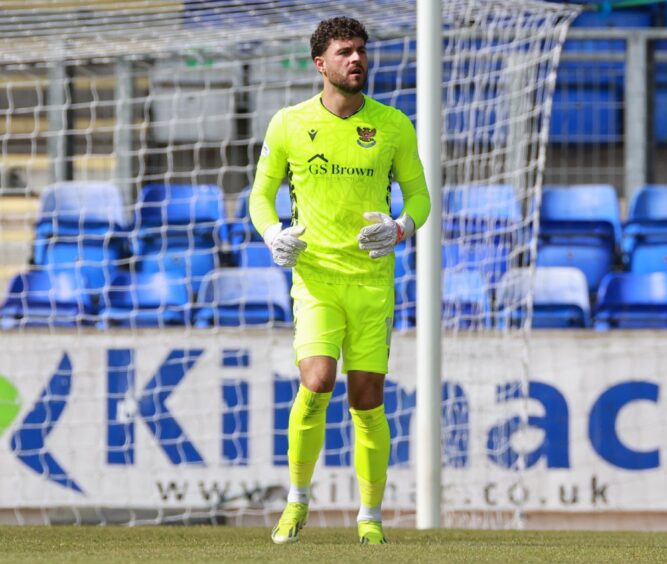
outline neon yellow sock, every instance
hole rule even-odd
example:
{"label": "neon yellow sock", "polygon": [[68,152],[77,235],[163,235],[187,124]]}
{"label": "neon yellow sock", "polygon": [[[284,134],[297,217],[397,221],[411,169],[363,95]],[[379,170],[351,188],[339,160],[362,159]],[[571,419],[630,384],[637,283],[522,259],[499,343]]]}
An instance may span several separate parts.
{"label": "neon yellow sock", "polygon": [[288,456],[290,480],[293,485],[299,488],[307,487],[310,485],[315,466],[324,442],[326,417],[326,411],[332,392],[320,393],[312,392],[301,384],[290,412],[288,428]]}
{"label": "neon yellow sock", "polygon": [[390,434],[389,427],[384,410],[384,404],[370,410],[360,410],[350,409],[355,431],[355,444],[354,463],[359,485],[360,499],[361,505],[370,508],[374,508],[381,504],[385,487],[390,450]]}

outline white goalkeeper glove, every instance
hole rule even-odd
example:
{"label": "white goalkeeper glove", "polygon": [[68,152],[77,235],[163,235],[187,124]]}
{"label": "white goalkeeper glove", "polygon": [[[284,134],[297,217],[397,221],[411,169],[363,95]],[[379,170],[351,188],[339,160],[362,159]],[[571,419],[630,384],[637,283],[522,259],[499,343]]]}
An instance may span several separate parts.
{"label": "white goalkeeper glove", "polygon": [[362,228],[358,236],[359,245],[360,249],[369,251],[370,258],[374,259],[388,255],[393,252],[395,245],[413,235],[415,231],[415,226],[413,220],[406,214],[402,215],[396,220],[381,212],[365,212],[363,215],[366,220],[373,222],[372,224]]}
{"label": "white goalkeeper glove", "polygon": [[305,232],[305,226],[294,226],[283,229],[281,223],[277,223],[267,228],[263,235],[264,241],[271,250],[273,259],[276,264],[282,267],[292,267],[296,264],[299,254],[306,249],[307,243],[298,238]]}

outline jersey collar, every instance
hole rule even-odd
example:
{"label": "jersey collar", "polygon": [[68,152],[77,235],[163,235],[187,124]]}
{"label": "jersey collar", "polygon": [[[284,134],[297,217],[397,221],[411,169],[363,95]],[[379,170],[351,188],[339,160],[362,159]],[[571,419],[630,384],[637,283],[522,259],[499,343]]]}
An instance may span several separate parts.
{"label": "jersey collar", "polygon": [[339,116],[328,109],[324,104],[320,94],[319,100],[321,107],[329,114],[337,118],[345,120],[360,113],[365,107],[366,101],[366,97],[364,94],[362,103],[358,109],[352,114],[348,116],[344,117]]}

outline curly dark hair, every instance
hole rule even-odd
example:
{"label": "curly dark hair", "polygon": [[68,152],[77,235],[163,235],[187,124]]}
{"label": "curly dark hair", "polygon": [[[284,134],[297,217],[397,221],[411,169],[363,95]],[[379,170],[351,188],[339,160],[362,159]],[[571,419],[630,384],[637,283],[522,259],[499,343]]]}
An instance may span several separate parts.
{"label": "curly dark hair", "polygon": [[317,28],[310,38],[311,54],[312,59],[323,54],[326,50],[332,40],[343,39],[362,38],[366,43],[368,40],[368,35],[364,26],[356,19],[345,17],[335,17],[320,22]]}

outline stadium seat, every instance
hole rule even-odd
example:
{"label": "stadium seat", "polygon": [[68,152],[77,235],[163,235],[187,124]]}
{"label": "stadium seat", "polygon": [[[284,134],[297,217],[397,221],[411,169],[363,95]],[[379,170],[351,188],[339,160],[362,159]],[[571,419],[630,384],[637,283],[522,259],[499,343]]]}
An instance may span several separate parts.
{"label": "stadium seat", "polygon": [[194,297],[204,275],[218,267],[220,263],[219,251],[226,236],[226,222],[221,189],[216,185],[160,184],[149,184],[143,188],[137,206],[135,226],[134,253],[137,270],[145,273],[168,272],[177,274],[188,281]]}
{"label": "stadium seat", "polygon": [[68,270],[86,279],[87,288],[98,290],[107,285],[129,254],[127,226],[121,194],[116,185],[108,182],[60,182],[47,187],[42,194],[40,212],[35,228],[35,238],[32,262],[39,266],[47,266],[59,272]]}
{"label": "stadium seat", "polygon": [[505,184],[499,185],[467,185],[447,186],[443,187],[443,202],[444,216],[443,229],[448,236],[455,237],[488,233],[492,231],[504,231],[521,221],[522,217],[519,200],[513,186]]}
{"label": "stadium seat", "polygon": [[532,317],[531,324],[533,328],[586,328],[591,326],[591,312],[589,295],[585,275],[579,269],[567,267],[537,267],[533,275],[528,268],[515,269],[504,276],[500,282],[497,293],[498,327],[521,327],[525,323],[529,297],[532,283]]}
{"label": "stadium seat", "polygon": [[540,222],[537,261],[537,266],[569,266],[581,269],[586,275],[589,291],[595,292],[603,276],[612,270],[616,262],[616,255],[621,236],[620,210],[617,196],[613,187],[609,185],[576,185],[567,187],[545,186],[540,211]]}
{"label": "stadium seat", "polygon": [[457,271],[444,268],[442,272],[442,323],[444,328],[451,329],[470,329],[491,327],[490,297],[487,283],[481,273],[473,270],[463,270]]}
{"label": "stadium seat", "polygon": [[600,285],[594,319],[594,328],[602,330],[620,328],[667,328],[667,272],[640,273],[624,272],[622,273],[610,273],[603,279]]}
{"label": "stadium seat", "polygon": [[193,296],[195,296],[203,278],[206,274],[219,266],[218,247],[214,239],[201,239],[196,244],[184,237],[159,238],[145,237],[138,248],[135,258],[135,267],[138,272],[151,273],[157,273],[162,272],[174,274],[184,280]]}
{"label": "stadium seat", "polygon": [[46,269],[40,269],[21,273],[15,276],[10,283],[6,300],[0,308],[0,326],[4,329],[20,326],[29,327],[74,327],[92,323],[95,312],[95,306],[90,288],[86,286],[84,279],[71,271],[54,272]]}
{"label": "stadium seat", "polygon": [[162,184],[155,183],[145,185],[141,191],[136,210],[136,224],[139,229],[157,228],[162,229],[166,228],[167,232],[183,233],[178,227],[189,227],[195,236],[201,234],[207,236],[225,220],[225,216],[221,189],[217,185],[169,184]]}
{"label": "stadium seat", "polygon": [[566,238],[601,240],[611,245],[616,245],[620,238],[621,232],[620,211],[618,197],[612,185],[581,184],[568,186],[556,186],[548,185],[544,187],[540,211],[540,236],[553,237],[561,236]]}
{"label": "stadium seat", "polygon": [[483,275],[488,284],[493,285],[497,283],[504,274],[510,269],[512,262],[511,252],[513,245],[505,241],[492,242],[482,241],[476,242],[446,241],[442,246],[442,267],[449,269],[460,268],[477,271]]}
{"label": "stadium seat", "polygon": [[630,271],[637,273],[645,273],[661,271],[667,272],[667,240],[662,242],[650,242],[640,243],[635,246],[630,257]]}
{"label": "stadium seat", "polygon": [[103,304],[99,313],[98,328],[105,328],[110,326],[129,327],[161,327],[169,325],[189,325],[191,308],[188,283],[179,275],[174,273],[158,272],[122,272],[115,277],[107,291],[103,295]]}
{"label": "stadium seat", "polygon": [[667,270],[667,185],[645,185],[636,190],[631,198],[628,210],[628,216],[623,228],[623,237],[622,246],[624,262],[629,269],[636,272],[645,272]]}
{"label": "stadium seat", "polygon": [[288,286],[282,271],[279,267],[253,268],[237,267],[217,270],[209,274],[204,280],[199,291],[194,318],[195,325],[199,327],[218,326],[238,326],[279,323],[292,323],[292,314]]}
{"label": "stadium seat", "polygon": [[613,270],[613,254],[606,248],[594,245],[539,242],[536,265],[540,267],[569,267],[576,268],[582,271],[586,277],[589,293],[594,293],[597,289],[601,280],[605,275]]}
{"label": "stadium seat", "polygon": [[481,272],[489,284],[495,284],[508,269],[512,250],[519,246],[523,235],[520,204],[512,185],[466,185],[462,186],[445,187],[443,194],[443,204],[444,214],[443,225],[442,266],[449,269],[456,267],[461,267]]}
{"label": "stadium seat", "polygon": [[[476,327],[487,327],[491,325],[489,288],[487,282],[479,271],[471,270],[455,270],[447,268],[442,270],[442,315],[444,327],[464,329]],[[411,328],[416,326],[416,275],[413,268],[397,280],[395,287],[395,311],[394,328],[399,329]]]}

